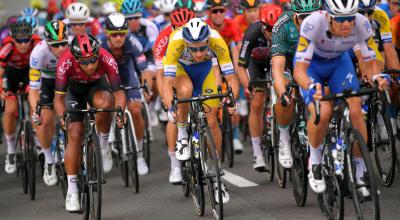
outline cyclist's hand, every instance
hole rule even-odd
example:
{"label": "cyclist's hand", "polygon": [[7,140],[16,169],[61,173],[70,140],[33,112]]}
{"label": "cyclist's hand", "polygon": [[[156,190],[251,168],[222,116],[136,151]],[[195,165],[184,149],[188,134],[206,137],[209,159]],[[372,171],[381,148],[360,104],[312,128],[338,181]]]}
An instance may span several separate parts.
{"label": "cyclist's hand", "polygon": [[121,115],[117,115],[116,117],[116,121],[118,128],[121,128],[119,129],[123,128],[125,123],[126,123],[127,119],[125,115],[122,115],[122,118]]}
{"label": "cyclist's hand", "polygon": [[59,118],[58,116],[60,124],[62,129],[65,131],[67,130],[66,125],[65,118],[62,116],[60,116]]}
{"label": "cyclist's hand", "polygon": [[244,93],[245,97],[249,99],[250,101],[252,99],[253,95],[249,88],[245,88],[244,91]]}
{"label": "cyclist's hand", "polygon": [[228,111],[230,115],[233,115],[237,113],[239,106],[238,102],[235,102],[235,105],[232,107],[231,108],[228,104]]}
{"label": "cyclist's hand", "polygon": [[286,106],[290,105],[291,101],[290,99],[290,95],[286,90],[281,96],[280,100],[281,104],[284,107],[288,107]]}
{"label": "cyclist's hand", "polygon": [[309,96],[312,97],[313,100],[321,100],[323,97],[322,88],[320,83],[314,83],[309,86]]}
{"label": "cyclist's hand", "polygon": [[33,112],[31,118],[33,123],[39,125],[42,123],[42,117],[41,117],[35,112]]}
{"label": "cyclist's hand", "polygon": [[147,103],[151,102],[152,98],[152,92],[146,93],[148,92],[143,92],[143,94],[144,98]]}
{"label": "cyclist's hand", "polygon": [[383,91],[387,89],[388,87],[388,81],[384,75],[387,75],[385,74],[383,75],[381,74],[377,75],[374,75],[373,80],[375,82],[377,82],[378,87],[380,91]]}

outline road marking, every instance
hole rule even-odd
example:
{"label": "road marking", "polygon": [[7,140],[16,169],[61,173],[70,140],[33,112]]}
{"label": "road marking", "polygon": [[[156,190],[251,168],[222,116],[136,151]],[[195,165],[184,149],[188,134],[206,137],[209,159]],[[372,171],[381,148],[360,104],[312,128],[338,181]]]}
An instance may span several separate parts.
{"label": "road marking", "polygon": [[258,184],[250,181],[240,176],[225,170],[224,171],[225,175],[221,177],[223,178],[223,179],[236,186],[239,187],[243,188],[244,187],[252,187],[259,186]]}

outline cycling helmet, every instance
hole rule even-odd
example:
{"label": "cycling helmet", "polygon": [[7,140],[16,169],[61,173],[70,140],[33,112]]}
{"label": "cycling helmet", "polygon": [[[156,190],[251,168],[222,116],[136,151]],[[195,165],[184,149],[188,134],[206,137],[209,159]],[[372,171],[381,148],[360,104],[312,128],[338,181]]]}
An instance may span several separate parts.
{"label": "cycling helmet", "polygon": [[226,0],[208,0],[207,3],[207,8],[211,8],[220,6],[224,7],[228,5],[227,4]]}
{"label": "cycling helmet", "polygon": [[121,6],[121,13],[125,15],[130,15],[138,13],[141,13],[143,10],[143,5],[141,1],[139,0],[124,0]]}
{"label": "cycling helmet", "polygon": [[198,13],[199,13],[203,12],[206,8],[206,0],[193,0],[194,4],[194,6],[193,10]]}
{"label": "cycling helmet", "polygon": [[33,32],[32,26],[28,23],[24,21],[20,21],[16,23],[10,25],[9,30],[10,36],[12,36],[14,38],[28,38],[32,36]]}
{"label": "cycling helmet", "polygon": [[108,31],[128,31],[128,28],[126,20],[124,16],[120,13],[112,13],[107,17],[106,22],[105,29]]}
{"label": "cycling helmet", "polygon": [[61,8],[65,10],[67,9],[70,4],[77,2],[77,0],[62,0],[61,3]]}
{"label": "cycling helmet", "polygon": [[96,38],[89,34],[82,34],[80,35],[76,35],[73,39],[70,46],[70,50],[73,55],[76,59],[82,58],[86,58],[99,55],[100,46],[98,40],[97,42]]}
{"label": "cycling helmet", "polygon": [[38,19],[34,17],[28,16],[22,16],[18,17],[17,23],[18,22],[24,22],[28,24],[32,27],[33,31],[37,29],[38,25]]}
{"label": "cycling helmet", "polygon": [[17,23],[18,17],[16,16],[11,16],[7,19],[6,24],[7,26],[11,26],[9,25],[13,24]]}
{"label": "cycling helmet", "polygon": [[182,31],[183,37],[186,42],[193,43],[202,42],[208,40],[208,39],[210,35],[210,30],[207,24],[199,18],[193,18],[184,26]]}
{"label": "cycling helmet", "polygon": [[195,13],[193,10],[189,10],[189,9],[185,7],[186,8],[179,8],[172,11],[170,15],[171,24],[174,28],[183,26],[184,25],[190,20],[195,17]]}
{"label": "cycling helmet", "polygon": [[282,14],[283,10],[279,5],[271,4],[270,5],[266,5],[261,8],[260,11],[260,22],[265,26],[273,27],[276,22],[281,14]]}
{"label": "cycling helmet", "polygon": [[366,11],[373,9],[374,9],[375,6],[377,2],[376,0],[359,0],[359,9]]}
{"label": "cycling helmet", "polygon": [[176,2],[178,1],[176,0],[159,0],[158,7],[161,13],[170,13],[174,10]]}
{"label": "cycling helmet", "polygon": [[71,24],[72,23],[86,23],[90,15],[90,12],[88,6],[82,3],[78,2],[77,2],[69,5],[66,11],[66,17],[69,18]]}
{"label": "cycling helmet", "polygon": [[56,42],[61,41],[67,41],[68,39],[68,34],[67,27],[64,22],[63,22],[59,20],[52,20],[45,25],[45,29],[44,34],[45,38],[48,43],[56,41]]}
{"label": "cycling helmet", "polygon": [[109,2],[106,2],[102,5],[101,10],[101,14],[105,16],[107,16],[113,13],[117,12],[116,6],[117,6],[115,2],[107,1]]}
{"label": "cycling helmet", "polygon": [[176,5],[175,3],[175,8],[187,8],[191,10],[193,10],[194,6],[194,4],[193,0],[177,0]]}
{"label": "cycling helmet", "polygon": [[30,7],[25,7],[25,8],[21,10],[21,15],[24,16],[29,16],[33,17],[37,16],[38,13],[38,9]]}
{"label": "cycling helmet", "polygon": [[358,11],[358,0],[325,0],[324,8],[325,8],[330,15],[335,16],[354,16]]}
{"label": "cycling helmet", "polygon": [[292,10],[297,13],[308,13],[320,9],[322,4],[321,0],[292,0],[291,5]]}
{"label": "cycling helmet", "polygon": [[260,2],[260,0],[241,0],[240,3],[240,7],[243,9],[248,9],[258,7],[258,6]]}

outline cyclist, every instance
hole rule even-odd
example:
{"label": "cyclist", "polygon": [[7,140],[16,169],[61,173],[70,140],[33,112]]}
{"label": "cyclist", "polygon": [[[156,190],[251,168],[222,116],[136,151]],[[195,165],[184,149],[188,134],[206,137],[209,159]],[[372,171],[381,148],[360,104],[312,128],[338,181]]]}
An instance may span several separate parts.
{"label": "cyclist", "polygon": [[[224,41],[217,31],[209,28],[207,24],[198,18],[193,18],[182,28],[178,29],[171,34],[170,40],[164,62],[164,81],[165,87],[163,95],[166,104],[171,108],[172,94],[172,85],[176,88],[177,94],[179,98],[183,98],[195,96],[202,94],[213,94],[217,93],[217,84],[220,80],[218,63],[222,73],[226,78],[235,93],[238,93],[238,87],[234,70],[229,54],[228,48]],[[176,158],[179,160],[188,160],[191,155],[191,150],[188,145],[187,122],[188,105],[180,105],[176,118],[178,129],[178,133],[175,151]],[[210,107],[210,111],[206,113],[207,121],[213,135],[218,154],[221,155],[221,132],[217,120],[217,113],[219,104],[219,100],[209,100],[203,103]],[[229,196],[225,186],[222,186],[223,198],[223,203],[229,202]],[[214,54],[214,53],[218,61],[212,61]],[[237,109],[237,105],[229,110],[232,111]],[[216,197],[216,201],[220,201]]]}
{"label": "cyclist", "polygon": [[[112,89],[115,101],[115,106],[120,106],[124,109],[126,105],[126,98],[125,93],[122,89],[121,82],[118,72],[117,62],[109,52],[102,48],[94,37],[86,34],[76,35],[72,41],[69,49],[62,54],[57,64],[57,72],[54,102],[54,106],[58,116],[62,116],[66,113],[66,109],[82,109],[86,108],[87,103],[97,108],[110,108],[114,106],[114,103],[110,88]],[[81,113],[72,113],[70,116],[70,122],[67,129],[68,137],[68,141],[64,157],[65,164],[68,180],[68,188],[65,207],[67,211],[76,211],[80,210],[80,206],[77,182],[77,174],[80,165],[81,151],[81,146],[84,135],[84,127],[83,123],[84,115]],[[112,118],[110,113],[98,113],[96,116],[96,124],[103,160],[103,169],[106,174],[111,170],[113,162],[109,145],[108,138]],[[65,124],[62,118],[61,123]]]}
{"label": "cyclist", "polygon": [[246,71],[248,71],[252,80],[259,79],[266,79],[268,71],[270,73],[270,65],[271,35],[273,25],[276,21],[283,10],[278,5],[265,5],[259,10],[261,19],[261,21],[251,24],[245,33],[242,46],[239,54],[238,75],[241,82],[245,89],[245,93],[249,96],[251,95],[249,120],[249,128],[254,156],[253,169],[254,169],[260,172],[264,171],[266,167],[261,146],[261,137],[263,129],[263,112],[265,96],[265,86],[256,86],[252,94],[249,90],[249,77]]}
{"label": "cyclist", "polygon": [[116,5],[116,3],[111,1],[106,1],[101,7],[101,17],[98,19],[103,28],[105,28],[106,21],[108,16],[109,15],[113,13],[117,12]]}
{"label": "cyclist", "polygon": [[207,15],[206,11],[207,7],[207,1],[205,0],[193,0],[194,5],[193,8],[194,12],[196,13],[196,17],[201,18],[199,19],[205,20],[207,19]]}
{"label": "cyclist", "polygon": [[[98,34],[102,33],[102,29],[101,25],[97,20],[90,16],[90,11],[87,5],[83,3],[77,2],[73,3],[71,3],[67,8],[65,13],[67,18],[63,20],[66,24],[70,26],[71,36],[80,35],[80,34],[89,33],[95,36],[100,35]],[[86,29],[89,28],[89,30]]]}
{"label": "cyclist", "polygon": [[301,0],[294,0],[291,5],[292,11],[284,12],[276,22],[272,31],[272,46],[271,50],[272,76],[274,80],[274,89],[277,95],[277,102],[275,106],[276,116],[280,135],[279,140],[279,161],[283,167],[288,168],[292,167],[293,162],[291,154],[290,141],[289,126],[293,119],[294,111],[294,104],[290,94],[286,89],[286,85],[293,80],[291,73],[293,70],[293,60],[299,36],[299,28],[304,19],[314,11],[319,10],[322,4],[320,0],[309,0],[305,1]]}
{"label": "cyclist", "polygon": [[175,9],[175,5],[178,0],[159,0],[158,5],[158,10],[162,13],[154,18],[153,21],[157,26],[160,31],[162,30],[170,24],[170,13]]}
{"label": "cyclist", "polygon": [[62,0],[60,4],[60,6],[61,10],[55,14],[54,15],[53,19],[58,20],[62,20],[66,18],[65,16],[65,12],[70,4],[77,2],[77,0]]}
{"label": "cyclist", "polygon": [[[171,25],[162,30],[157,38],[153,48],[157,71],[157,86],[160,93],[161,97],[163,97],[163,75],[164,73],[162,60],[166,52],[170,36],[172,31],[184,25],[191,19],[195,17],[195,13],[192,9],[192,1],[181,2],[183,1],[178,1],[176,5],[176,9],[172,11],[170,15]],[[182,182],[181,167],[181,163],[177,159],[175,155],[175,146],[177,135],[177,127],[173,120],[168,120],[166,128],[166,132],[168,148],[168,153],[170,160],[171,165],[171,169],[169,178],[169,182],[173,184],[177,184]]]}
{"label": "cyclist", "polygon": [[139,175],[144,175],[148,173],[148,167],[142,154],[144,132],[145,126],[142,111],[140,85],[137,72],[141,72],[146,71],[147,64],[145,55],[134,45],[127,39],[128,31],[127,23],[124,16],[119,13],[113,13],[107,17],[106,24],[106,35],[105,39],[101,39],[101,46],[110,52],[114,57],[117,60],[119,73],[124,86],[136,87],[136,89],[125,90],[126,93],[128,104],[127,106],[132,115],[137,141],[138,154],[137,161]]}
{"label": "cyclist", "polygon": [[54,20],[47,23],[45,27],[45,40],[42,40],[33,50],[30,57],[29,86],[30,84],[29,100],[31,109],[35,109],[38,102],[39,101],[41,107],[40,118],[35,111],[32,115],[33,122],[38,124],[36,133],[43,151],[45,157],[44,172],[43,179],[46,185],[51,186],[55,185],[57,183],[57,179],[55,167],[55,161],[51,151],[51,145],[52,139],[55,133],[55,124],[53,108],[53,104],[55,81],[55,77],[57,61],[60,56],[67,48],[68,44],[67,27],[62,21]]}
{"label": "cyclist", "polygon": [[5,169],[6,173],[11,174],[16,171],[15,155],[16,151],[15,147],[16,145],[16,131],[17,121],[15,118],[15,113],[18,112],[18,106],[17,99],[14,97],[18,90],[24,90],[29,82],[29,57],[35,45],[40,41],[40,37],[34,34],[31,26],[24,22],[18,22],[10,26],[10,35],[3,40],[0,50],[0,83],[2,86],[1,96],[5,101],[5,109],[3,115],[3,129],[7,145],[7,153],[5,163]]}
{"label": "cyclist", "polygon": [[[231,55],[236,70],[237,66],[239,54],[239,50],[238,46],[242,40],[243,34],[240,29],[235,22],[231,19],[225,17],[227,11],[226,8],[227,4],[226,0],[208,0],[209,16],[206,21],[208,25],[212,28],[218,31],[223,38],[230,49]],[[235,152],[241,153],[243,149],[243,146],[239,139],[239,124],[240,118],[239,114],[232,115],[233,137],[233,144]]]}
{"label": "cyclist", "polygon": [[239,15],[234,18],[235,23],[236,22],[240,29],[243,34],[246,31],[250,24],[251,24],[259,20],[259,10],[260,0],[240,0],[240,7],[243,11],[243,14]]}
{"label": "cyclist", "polygon": [[[295,59],[294,75],[296,82],[300,85],[303,98],[311,115],[307,124],[307,129],[310,147],[309,182],[310,186],[314,192],[320,193],[324,192],[326,185],[321,172],[322,148],[322,141],[326,134],[328,125],[332,111],[332,107],[330,103],[324,102],[320,102],[320,121],[318,125],[314,125],[315,115],[315,110],[313,100],[318,100],[322,98],[322,86],[327,82],[331,93],[338,93],[346,89],[359,90],[359,84],[350,57],[346,51],[359,44],[368,78],[372,82],[377,80],[380,89],[385,88],[386,81],[381,78],[378,74],[380,70],[376,63],[376,46],[372,36],[373,32],[371,25],[367,18],[357,13],[358,9],[358,0],[326,0],[324,4],[326,11],[314,12],[303,21],[300,31],[300,36]],[[350,119],[355,129],[358,129],[367,142],[367,132],[366,125],[361,112],[361,97],[354,97],[347,99],[350,110]],[[363,177],[365,169],[365,163],[361,156],[360,150],[356,148],[354,152],[355,156],[356,170],[356,183],[363,184]],[[369,193],[365,186],[358,189],[363,196],[368,196]]]}

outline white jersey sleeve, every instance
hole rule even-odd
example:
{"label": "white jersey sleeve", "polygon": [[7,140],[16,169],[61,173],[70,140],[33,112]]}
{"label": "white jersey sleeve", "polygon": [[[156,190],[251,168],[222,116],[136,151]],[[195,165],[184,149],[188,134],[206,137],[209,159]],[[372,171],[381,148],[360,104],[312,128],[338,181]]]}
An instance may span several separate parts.
{"label": "white jersey sleeve", "polygon": [[377,55],[376,52],[377,50],[375,42],[373,38],[373,29],[368,19],[363,16],[361,16],[359,20],[361,21],[356,20],[355,30],[359,40],[358,45],[361,51],[362,56],[364,61],[369,61],[375,59],[376,59]]}
{"label": "white jersey sleeve", "polygon": [[309,63],[311,60],[313,56],[316,46],[315,41],[316,41],[318,37],[317,35],[321,35],[320,31],[324,31],[325,30],[320,30],[322,26],[321,23],[321,19],[325,18],[320,16],[320,12],[315,12],[306,18],[302,23],[300,30],[300,35],[297,48],[295,57],[297,62],[304,62]]}
{"label": "white jersey sleeve", "polygon": [[149,43],[148,47],[149,46],[151,48],[155,42],[159,34],[159,31],[156,25],[156,24],[151,21],[147,19],[141,19],[141,23],[146,26],[146,35],[148,39]]}

